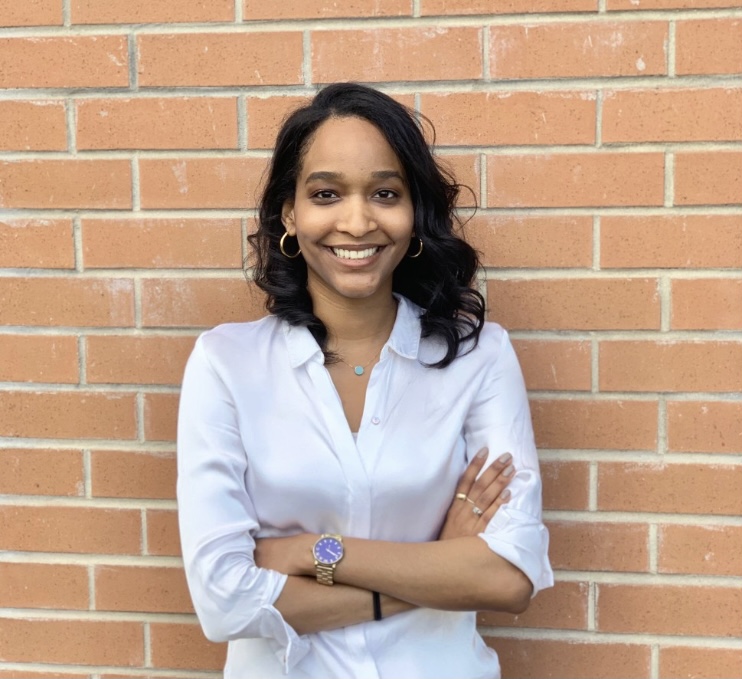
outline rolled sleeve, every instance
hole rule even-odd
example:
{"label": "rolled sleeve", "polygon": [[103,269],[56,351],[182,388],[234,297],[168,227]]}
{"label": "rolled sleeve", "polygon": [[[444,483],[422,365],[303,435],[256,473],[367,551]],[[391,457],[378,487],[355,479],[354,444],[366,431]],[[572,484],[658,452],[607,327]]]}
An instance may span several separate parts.
{"label": "rolled sleeve", "polygon": [[266,638],[286,673],[309,652],[310,640],[297,634],[274,606],[288,577],[273,570],[258,568],[254,562],[255,534],[259,527],[256,512],[245,486],[248,459],[241,442],[234,403],[224,383],[210,364],[202,336],[197,342],[186,368],[180,400],[177,447],[178,467],[177,495],[179,520],[184,566],[194,608],[207,638],[220,642],[241,638]]}
{"label": "rolled sleeve", "polygon": [[508,487],[511,493],[510,500],[498,510],[483,532],[479,535],[493,551],[520,569],[533,584],[533,596],[540,590],[553,585],[553,574],[548,558],[549,534],[542,520],[542,486],[525,385],[517,358],[506,332],[498,327],[499,334],[489,333],[481,343],[481,349],[492,353],[489,369],[483,377],[479,392],[466,421],[465,432],[468,452],[472,454],[483,447],[489,448],[489,463],[504,453],[511,453],[516,472]]}

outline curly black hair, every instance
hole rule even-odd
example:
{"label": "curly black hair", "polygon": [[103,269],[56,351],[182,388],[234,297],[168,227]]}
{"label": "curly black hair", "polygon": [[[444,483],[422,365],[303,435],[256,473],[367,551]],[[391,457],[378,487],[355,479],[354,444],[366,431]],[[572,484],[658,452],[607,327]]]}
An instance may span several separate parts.
{"label": "curly black hair", "polygon": [[[289,115],[278,134],[265,186],[259,203],[258,230],[248,238],[253,250],[253,280],[267,295],[266,307],[268,311],[294,325],[307,327],[330,360],[334,358],[327,350],[327,327],[314,315],[312,300],[307,287],[307,266],[302,256],[291,260],[280,253],[279,242],[285,231],[281,218],[284,203],[293,198],[304,155],[318,127],[331,117],[357,117],[370,122],[381,132],[396,154],[404,170],[414,209],[414,233],[425,244],[420,257],[403,259],[393,273],[393,290],[425,309],[421,319],[422,336],[439,338],[448,346],[445,356],[430,367],[443,368],[476,345],[484,323],[485,309],[483,296],[472,286],[479,264],[477,252],[455,232],[459,222],[453,210],[461,187],[447,170],[438,164],[426,141],[423,127],[416,113],[382,92],[356,83],[336,83],[321,89],[308,105],[299,108]],[[410,250],[415,253],[420,246],[414,238]]]}

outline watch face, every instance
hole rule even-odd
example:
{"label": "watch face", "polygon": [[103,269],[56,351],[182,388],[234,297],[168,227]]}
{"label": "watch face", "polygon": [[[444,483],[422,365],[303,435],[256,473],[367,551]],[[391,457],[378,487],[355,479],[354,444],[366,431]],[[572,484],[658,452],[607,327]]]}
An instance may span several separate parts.
{"label": "watch face", "polygon": [[341,542],[335,538],[331,537],[323,537],[314,545],[314,555],[317,561],[321,563],[330,565],[339,562],[343,555],[343,546]]}

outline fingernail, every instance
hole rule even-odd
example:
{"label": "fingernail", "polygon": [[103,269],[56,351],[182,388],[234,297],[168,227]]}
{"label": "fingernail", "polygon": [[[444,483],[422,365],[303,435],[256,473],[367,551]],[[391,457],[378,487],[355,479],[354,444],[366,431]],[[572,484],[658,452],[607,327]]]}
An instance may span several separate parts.
{"label": "fingernail", "polygon": [[514,466],[510,465],[502,472],[503,476],[508,477],[512,475],[514,471]]}
{"label": "fingernail", "polygon": [[476,455],[476,457],[481,459],[482,458],[486,457],[488,453],[488,451],[486,448],[482,448]]}
{"label": "fingernail", "polygon": [[500,494],[500,498],[504,501],[510,500],[509,499],[511,495],[510,490],[506,489]]}
{"label": "fingernail", "polygon": [[509,453],[505,453],[499,457],[499,461],[504,464],[509,462],[512,458],[511,454]]}

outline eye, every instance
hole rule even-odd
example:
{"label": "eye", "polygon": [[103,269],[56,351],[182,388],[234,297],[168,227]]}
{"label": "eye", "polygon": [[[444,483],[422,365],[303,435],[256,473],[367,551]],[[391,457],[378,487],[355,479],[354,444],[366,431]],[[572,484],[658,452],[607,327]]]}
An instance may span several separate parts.
{"label": "eye", "polygon": [[337,197],[336,192],[326,189],[325,189],[314,192],[311,197],[316,200],[320,202],[327,202],[331,201]]}
{"label": "eye", "polygon": [[398,196],[398,192],[388,189],[382,189],[376,192],[377,197],[384,201],[388,201],[396,199]]}

